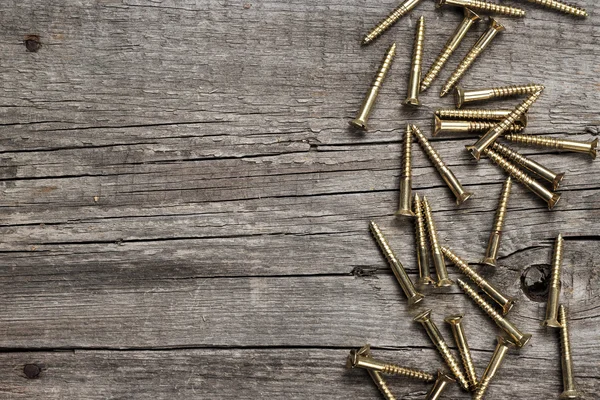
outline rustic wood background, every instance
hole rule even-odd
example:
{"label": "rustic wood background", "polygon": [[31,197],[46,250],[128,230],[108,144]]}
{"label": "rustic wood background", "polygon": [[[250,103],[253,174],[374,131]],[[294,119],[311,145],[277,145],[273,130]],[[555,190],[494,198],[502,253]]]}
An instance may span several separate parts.
{"label": "rustic wood background", "polygon": [[[434,318],[448,339],[451,333],[441,320],[450,313],[463,312],[478,374],[482,373],[495,345],[496,328],[456,287],[429,294],[421,306],[409,310],[397,283],[367,230],[368,220],[377,220],[412,276],[416,275],[412,223],[392,217],[397,205],[400,142],[406,122],[416,122],[430,133],[434,108],[452,106],[451,98],[439,99],[440,78],[422,98],[425,105],[417,110],[403,109],[415,23],[420,14],[426,16],[426,69],[462,16],[457,9],[438,10],[427,0],[374,44],[361,49],[360,37],[399,2],[354,0],[237,1],[221,0],[6,0],[0,3],[0,154],[0,398],[5,399],[185,399],[189,398],[376,399],[379,395],[365,372],[343,368],[348,350],[371,342],[378,357],[434,372],[444,364],[413,316],[425,307],[435,308]],[[569,306],[576,380],[590,400],[600,391],[600,275],[597,264],[600,253],[600,164],[587,157],[529,148],[522,151],[552,168],[567,173],[558,206],[552,211],[520,185],[514,185],[498,270],[485,272],[495,284],[521,299],[509,318],[534,337],[527,348],[511,353],[489,392],[488,399],[553,399],[562,391],[558,335],[538,327],[546,309],[543,296],[526,296],[520,288],[524,272],[531,278],[548,270],[554,238],[560,231],[566,238],[562,301]],[[531,110],[528,132],[590,140],[600,131],[600,21],[592,0],[577,0],[593,14],[583,21],[516,0],[528,13],[527,19],[498,18],[508,27],[461,82],[468,87],[536,82],[546,85],[546,92]],[[436,147],[475,197],[457,209],[450,193],[415,143],[414,188],[431,199],[442,242],[470,261],[478,261],[484,251],[504,175],[486,160],[476,164],[463,148],[472,138],[446,136],[435,139]],[[360,136],[348,128],[386,47],[395,39],[399,51],[371,120],[372,132]],[[422,399],[430,386],[418,382],[388,378],[397,398]],[[454,67],[487,24],[480,23],[448,65]],[[469,398],[454,387],[444,399]],[[497,104],[511,107],[515,99]]]}

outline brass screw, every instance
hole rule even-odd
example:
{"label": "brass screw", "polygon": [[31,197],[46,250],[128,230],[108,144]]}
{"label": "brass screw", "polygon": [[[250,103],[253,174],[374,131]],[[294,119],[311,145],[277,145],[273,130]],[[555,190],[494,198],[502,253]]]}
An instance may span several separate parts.
{"label": "brass screw", "polygon": [[442,394],[445,390],[448,384],[456,382],[452,377],[438,369],[438,375],[434,385],[427,394],[425,400],[439,400]]}
{"label": "brass screw", "polygon": [[546,201],[550,210],[558,203],[562,194],[553,192],[549,190],[536,180],[531,177],[519,168],[503,157],[489,148],[483,151],[493,162],[499,166],[512,177],[524,185],[539,197]]}
{"label": "brass screw", "polygon": [[478,388],[473,397],[473,400],[482,400],[485,393],[492,379],[499,369],[510,347],[514,346],[514,343],[498,335],[497,340],[497,345],[486,369],[483,374]]}
{"label": "brass screw", "polygon": [[581,394],[576,389],[573,374],[573,363],[571,355],[571,350],[569,332],[567,317],[565,307],[561,304],[559,308],[559,321],[561,325],[560,332],[561,350],[561,361],[563,381],[563,386],[564,390],[558,399],[578,399],[582,398]]}
{"label": "brass screw", "polygon": [[453,315],[445,318],[445,322],[450,324],[454,339],[462,359],[464,368],[466,373],[466,377],[470,386],[471,390],[475,390],[478,384],[477,376],[466,337],[462,323],[463,315]]}
{"label": "brass screw", "polygon": [[369,226],[372,233],[382,252],[386,258],[395,276],[407,298],[410,306],[421,301],[424,296],[417,291],[402,265],[395,255],[377,224],[373,221],[371,221]]}
{"label": "brass screw", "polygon": [[570,4],[555,0],[527,0],[530,2],[538,4],[561,12],[573,15],[579,17],[588,17],[588,14],[586,10],[576,6]]}
{"label": "brass screw", "polygon": [[419,143],[433,164],[444,181],[449,187],[455,196],[457,205],[460,205],[474,194],[470,192],[466,192],[456,177],[443,161],[438,153],[431,145],[427,139],[416,125],[412,125],[412,131],[418,140]]}
{"label": "brass screw", "polygon": [[459,81],[464,74],[472,65],[478,56],[487,48],[498,33],[506,29],[494,19],[490,17],[490,24],[486,32],[484,32],[478,40],[472,47],[469,52],[464,58],[446,82],[439,96],[442,97],[449,93],[452,89]]}
{"label": "brass screw", "polygon": [[537,162],[526,157],[508,147],[497,142],[495,142],[491,145],[491,149],[503,156],[508,160],[514,162],[541,177],[552,184],[553,190],[557,190],[564,177],[565,173],[557,173],[545,167]]}
{"label": "brass screw", "polygon": [[[496,122],[488,121],[451,120],[444,120],[436,115],[434,117],[434,125],[433,136],[436,136],[441,133],[479,133],[486,132],[494,128],[497,124]],[[507,132],[522,132],[525,127],[519,123],[514,123],[507,128]]]}
{"label": "brass screw", "polygon": [[389,14],[386,18],[381,21],[363,38],[362,45],[366,45],[370,43],[374,40],[381,35],[401,18],[414,8],[421,0],[407,0],[402,3]]}
{"label": "brass screw", "polygon": [[506,136],[505,139],[516,143],[535,146],[552,148],[580,153],[585,153],[591,155],[592,159],[596,159],[597,151],[598,139],[594,139],[591,143],[564,139],[558,139],[538,136],[526,135],[511,134]]}
{"label": "brass screw", "polygon": [[427,90],[433,81],[437,76],[446,63],[449,58],[459,46],[467,33],[474,23],[480,20],[480,16],[468,8],[464,8],[464,18],[446,43],[444,47],[422,80],[420,90],[423,91]]}
{"label": "brass screw", "polygon": [[415,215],[412,210],[412,160],[411,152],[412,150],[412,130],[410,124],[407,124],[404,139],[402,151],[402,161],[400,179],[399,202],[399,207],[395,215],[400,216],[407,216],[414,217]]}
{"label": "brass screw", "polygon": [[362,368],[379,372],[385,374],[398,375],[420,380],[427,382],[432,382],[436,379],[435,376],[429,373],[414,369],[402,367],[394,364],[384,362],[374,359],[369,355],[365,356],[365,350],[370,354],[370,345],[367,345],[359,350],[351,350],[347,360],[347,368]]}
{"label": "brass screw", "polygon": [[531,334],[523,333],[512,323],[503,317],[497,312],[494,309],[488,302],[462,280],[458,279],[458,284],[463,291],[483,310],[488,314],[488,315],[496,324],[499,327],[510,336],[518,347],[523,347],[528,343],[532,336]]}
{"label": "brass screw", "polygon": [[421,201],[419,195],[415,193],[414,200],[414,207],[416,218],[416,225],[415,230],[416,236],[415,240],[417,252],[417,260],[419,273],[419,277],[417,283],[420,286],[424,285],[435,284],[435,281],[430,276],[430,272],[429,253],[427,247],[427,236]]}
{"label": "brass screw", "polygon": [[393,43],[387,50],[377,74],[363,102],[356,118],[350,122],[351,125],[362,130],[367,130],[367,122],[370,114],[375,103],[381,87],[386,76],[391,67],[396,51],[396,43]]}
{"label": "brass screw", "polygon": [[415,37],[411,67],[409,80],[407,97],[403,104],[407,105],[418,106],[421,104],[419,100],[419,94],[422,71],[422,63],[425,27],[424,18],[422,15],[417,22]]}
{"label": "brass screw", "polygon": [[496,267],[496,262],[501,238],[506,215],[507,207],[511,189],[512,187],[512,178],[508,176],[503,185],[500,198],[496,212],[492,231],[489,238],[485,256],[481,263],[491,266]]}
{"label": "brass screw", "polygon": [[[389,388],[388,384],[382,376],[380,372],[370,369],[366,369],[375,384],[386,400],[396,400],[396,399]],[[358,350],[357,353],[358,354],[365,357],[371,357],[370,349],[370,345],[367,344]],[[346,367],[351,369],[350,360],[351,362],[350,356],[347,360]]]}
{"label": "brass screw", "polygon": [[528,94],[529,95],[546,88],[542,85],[534,84],[528,84],[526,85],[516,85],[500,87],[496,87],[472,90],[465,90],[460,86],[456,86],[455,97],[456,108],[461,108],[466,103],[487,100],[497,98],[503,98]]}
{"label": "brass screw", "polygon": [[538,91],[531,95],[515,108],[511,114],[506,117],[500,122],[494,126],[473,145],[466,146],[466,149],[471,152],[471,153],[476,160],[479,160],[482,152],[492,144],[495,140],[506,132],[509,128],[512,125],[524,115],[535,101],[541,96],[542,91]]}
{"label": "brass screw", "polygon": [[441,287],[450,286],[455,283],[449,278],[444,258],[442,254],[438,239],[437,231],[434,222],[430,205],[426,197],[424,195],[422,202],[422,206],[426,223],[427,225],[430,241],[432,258],[435,267],[438,280],[437,281],[436,286]]}
{"label": "brass screw", "polygon": [[437,6],[439,7],[445,5],[464,7],[468,7],[477,10],[485,11],[491,13],[501,14],[513,17],[525,17],[525,11],[519,8],[507,6],[503,6],[498,4],[477,0],[438,0]]}
{"label": "brass screw", "polygon": [[432,310],[430,309],[424,311],[415,317],[413,320],[422,324],[431,340],[438,350],[448,366],[463,389],[468,390],[468,383],[462,371],[461,370],[457,361],[452,354],[435,323],[431,319],[431,314]]}
{"label": "brass screw", "polygon": [[542,326],[546,326],[560,328],[561,326],[558,320],[559,302],[561,287],[561,269],[563,257],[563,247],[564,241],[561,234],[559,234],[555,241],[552,260],[551,279],[549,288],[548,297],[545,320],[542,322]]}
{"label": "brass screw", "polygon": [[469,266],[464,260],[460,258],[449,249],[443,246],[442,251],[444,255],[478,286],[495,302],[502,307],[503,315],[506,315],[512,308],[516,302],[515,298],[506,296],[471,268]]}
{"label": "brass screw", "polygon": [[[500,121],[512,113],[513,110],[503,109],[437,109],[434,114],[443,119],[473,120]],[[523,116],[516,122],[518,122],[525,127],[527,126],[527,114],[523,114]]]}

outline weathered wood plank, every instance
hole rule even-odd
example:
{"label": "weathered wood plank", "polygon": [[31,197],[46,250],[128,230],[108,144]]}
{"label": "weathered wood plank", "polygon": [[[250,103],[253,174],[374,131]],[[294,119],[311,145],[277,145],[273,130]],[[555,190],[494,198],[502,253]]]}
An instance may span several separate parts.
{"label": "weathered wood plank", "polygon": [[[0,93],[0,236],[0,302],[0,348],[44,351],[0,353],[0,392],[11,398],[263,398],[376,398],[377,394],[362,371],[342,371],[347,348],[370,342],[397,361],[416,360],[425,368],[435,369],[442,363],[405,305],[399,288],[365,228],[371,217],[379,222],[411,274],[415,274],[412,225],[394,220],[401,134],[407,121],[417,122],[428,132],[434,108],[451,106],[451,98],[438,99],[441,78],[423,98],[426,105],[420,110],[402,109],[415,19],[423,13],[427,24],[425,66],[429,65],[461,16],[455,9],[436,10],[426,1],[371,47],[357,46],[362,34],[398,1],[261,2],[105,0],[60,1],[7,1],[0,4],[0,46],[3,89]],[[501,253],[501,266],[490,279],[521,299],[511,318],[535,335],[532,346],[510,357],[488,398],[552,398],[561,391],[556,336],[538,327],[545,304],[528,300],[518,287],[525,267],[548,264],[553,237],[560,231],[567,237],[563,298],[572,310],[572,334],[578,384],[590,395],[597,391],[598,278],[594,264],[598,257],[600,176],[596,164],[584,157],[523,148],[524,152],[556,170],[567,171],[561,202],[553,213],[518,185],[513,192]],[[588,140],[599,135],[598,16],[577,20],[524,3],[529,15],[523,20],[502,19],[508,28],[463,80],[470,87],[538,81],[548,88],[530,112],[529,132]],[[442,241],[473,262],[483,253],[503,175],[485,160],[475,165],[463,148],[471,139],[447,136],[436,139],[436,146],[464,183],[478,195],[458,210],[446,188],[415,144],[415,189],[432,198]],[[435,307],[438,322],[445,313],[465,311],[478,371],[484,370],[497,329],[455,289],[427,296],[425,305]],[[347,120],[355,113],[385,47],[393,40],[399,43],[398,55],[372,119],[373,132],[359,136],[347,129]],[[422,399],[427,386],[395,380],[398,397]],[[28,361],[47,365],[39,380],[24,380],[21,370]],[[28,34],[41,35],[42,48],[29,54],[21,41]],[[480,24],[449,63],[454,66],[486,25]],[[74,354],[45,351],[59,348],[78,349]],[[465,398],[455,390],[447,398]],[[515,100],[495,103],[509,108]],[[591,11],[591,0],[579,1]]]}
{"label": "weathered wood plank", "polygon": [[[91,399],[202,398],[250,399],[269,397],[295,399],[305,399],[308,393],[315,398],[352,399],[377,399],[379,395],[365,371],[356,370],[345,371],[344,364],[348,349],[217,349],[187,350],[167,351],[97,351],[9,353],[0,355],[0,373],[3,377],[0,393],[11,399],[25,399],[41,395],[48,399],[81,398]],[[535,381],[536,396],[549,399],[557,397],[561,390],[556,371],[558,359],[534,356],[530,357],[511,352],[490,388],[488,398],[526,398],[515,395],[514,387],[530,385],[525,381]],[[379,358],[432,371],[441,366],[441,361],[434,350],[412,348],[393,351],[376,349],[372,352]],[[598,365],[590,359],[574,352],[577,384],[586,392],[593,393],[597,387]],[[395,377],[387,377],[388,383],[398,398],[414,400],[423,398],[429,386],[423,383]],[[23,372],[24,364],[34,364],[44,367],[37,379],[28,379]],[[480,373],[492,353],[487,350],[473,352]],[[444,399],[464,399],[468,396],[454,385],[445,394]]]}

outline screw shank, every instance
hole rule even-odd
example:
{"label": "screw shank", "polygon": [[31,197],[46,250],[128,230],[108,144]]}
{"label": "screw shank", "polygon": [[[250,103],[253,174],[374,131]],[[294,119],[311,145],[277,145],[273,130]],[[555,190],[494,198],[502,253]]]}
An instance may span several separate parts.
{"label": "screw shank", "polygon": [[383,396],[387,400],[396,400],[391,391],[387,383],[380,373],[376,371],[368,370],[369,375]]}
{"label": "screw shank", "polygon": [[565,307],[560,304],[559,313],[559,321],[561,325],[560,331],[561,351],[561,360],[563,383],[564,391],[575,391],[576,389],[574,381],[573,364],[571,353],[571,349],[567,317]]}

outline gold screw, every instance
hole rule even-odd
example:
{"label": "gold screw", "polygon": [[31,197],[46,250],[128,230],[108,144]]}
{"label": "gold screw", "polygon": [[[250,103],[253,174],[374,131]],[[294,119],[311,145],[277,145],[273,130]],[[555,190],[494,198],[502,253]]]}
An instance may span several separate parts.
{"label": "gold screw", "polygon": [[573,15],[579,17],[588,17],[588,14],[586,10],[576,6],[566,3],[560,1],[552,0],[527,0],[530,2],[544,6],[561,12]]}
{"label": "gold screw", "polygon": [[527,94],[531,94],[544,89],[544,85],[532,84],[526,85],[516,85],[500,87],[496,87],[473,90],[465,90],[460,86],[456,86],[455,97],[456,108],[461,108],[466,103],[480,101],[497,98],[502,98],[522,95]]}
{"label": "gold screw", "polygon": [[430,276],[430,266],[427,247],[427,236],[421,201],[419,195],[415,193],[414,200],[414,207],[416,218],[416,225],[415,229],[416,237],[415,239],[417,252],[417,260],[419,273],[419,277],[417,283],[420,286],[424,285],[435,284],[435,281]]}
{"label": "gold screw", "polygon": [[425,400],[439,400],[442,394],[445,390],[448,384],[451,384],[457,382],[452,377],[438,369],[438,375],[436,381],[434,385],[427,394]]}
{"label": "gold screw", "polygon": [[560,332],[561,350],[561,361],[563,381],[563,386],[564,390],[558,399],[578,399],[582,398],[581,394],[577,391],[574,383],[573,370],[573,364],[571,354],[571,350],[569,332],[567,317],[565,307],[561,304],[559,308],[559,321],[561,325]]}
{"label": "gold screw", "polygon": [[377,224],[373,221],[371,221],[369,226],[372,233],[382,252],[386,258],[396,278],[408,300],[409,305],[415,304],[421,301],[424,296],[417,291],[402,265],[395,255]]}
{"label": "gold screw", "polygon": [[364,99],[360,109],[358,115],[354,120],[350,121],[350,124],[355,127],[363,130],[367,130],[367,121],[378,96],[380,89],[387,74],[391,67],[396,51],[396,43],[393,43],[387,50],[381,65],[369,91]]}
{"label": "gold screw", "polygon": [[510,347],[514,346],[514,343],[498,335],[497,340],[497,345],[486,369],[483,374],[478,388],[473,397],[473,400],[482,400],[485,393],[492,379],[500,367]]}
{"label": "gold screw", "polygon": [[460,205],[474,194],[470,192],[466,192],[456,177],[443,161],[438,153],[431,145],[427,139],[416,125],[412,125],[412,131],[418,140],[419,143],[433,164],[444,181],[449,187],[455,196],[457,205]]}
{"label": "gold screw", "polygon": [[438,350],[448,366],[463,389],[468,390],[468,383],[462,371],[461,370],[457,361],[452,354],[435,323],[431,319],[431,314],[432,310],[430,309],[424,311],[415,317],[413,320],[422,324],[431,340]]}
{"label": "gold screw", "polygon": [[425,29],[424,17],[422,15],[419,19],[417,24],[414,44],[410,75],[409,80],[407,97],[403,104],[407,105],[418,106],[421,104],[419,100],[419,94],[422,71],[422,65],[423,49]]}
{"label": "gold screw", "polygon": [[456,29],[451,37],[449,38],[444,47],[422,80],[420,90],[423,91],[427,90],[433,81],[438,75],[446,63],[449,58],[459,46],[467,33],[474,23],[480,20],[480,16],[468,8],[464,8],[464,18]]}
{"label": "gold screw", "polygon": [[407,216],[414,217],[415,215],[412,210],[412,160],[412,130],[410,124],[407,124],[404,139],[402,151],[402,159],[400,179],[399,200],[399,207],[395,215],[400,216]]}
{"label": "gold screw", "polygon": [[500,122],[494,126],[473,145],[466,146],[466,149],[471,152],[471,153],[476,160],[479,160],[482,152],[492,144],[495,140],[506,132],[509,128],[512,125],[524,115],[535,101],[541,96],[542,91],[538,91],[531,95],[515,108],[511,114],[506,117]]}
{"label": "gold screw", "polygon": [[564,173],[557,173],[545,167],[537,162],[526,157],[508,147],[497,142],[495,142],[491,145],[491,149],[503,156],[510,161],[514,162],[534,173],[551,183],[553,190],[557,190],[564,177]]}
{"label": "gold screw", "polygon": [[430,241],[432,258],[435,267],[438,280],[437,281],[436,286],[441,287],[450,286],[455,283],[449,278],[443,255],[442,254],[438,239],[437,231],[434,222],[430,205],[426,197],[424,195],[422,202],[423,211],[428,230]]}
{"label": "gold screw", "polygon": [[459,65],[452,74],[445,84],[439,96],[442,97],[449,93],[451,90],[458,82],[464,74],[472,65],[478,56],[487,48],[498,33],[506,29],[494,19],[490,17],[490,24],[486,32],[484,32],[478,40],[472,47],[467,55],[463,59]]}
{"label": "gold screw", "polygon": [[489,265],[495,267],[504,223],[505,221],[508,202],[512,185],[512,178],[508,176],[503,185],[500,198],[496,212],[492,231],[489,238],[485,256],[482,261],[483,264]]}
{"label": "gold screw", "polygon": [[523,347],[528,343],[532,336],[531,334],[523,333],[512,323],[503,317],[497,312],[494,309],[488,302],[462,280],[458,279],[457,282],[460,287],[481,309],[485,311],[488,315],[496,324],[499,327],[510,336],[518,347]]}
{"label": "gold screw", "polygon": [[[385,374],[398,375],[420,380],[427,382],[432,382],[436,379],[435,376],[429,373],[414,369],[402,367],[394,364],[387,363],[374,359],[370,355],[370,345],[367,345],[359,350],[351,350],[347,360],[347,368],[362,368],[379,372]],[[364,355],[367,351],[368,356]]]}
{"label": "gold screw", "polygon": [[555,242],[552,261],[551,280],[549,288],[545,320],[542,322],[542,326],[546,326],[560,328],[561,326],[558,320],[559,302],[561,287],[561,269],[563,257],[563,247],[564,241],[561,234],[559,234]]}
{"label": "gold screw", "polygon": [[439,7],[445,5],[464,7],[468,7],[477,10],[485,11],[491,13],[501,14],[513,17],[525,17],[525,11],[519,8],[507,6],[503,6],[498,4],[477,0],[438,0],[437,6]]}
{"label": "gold screw", "polygon": [[[396,399],[389,388],[388,384],[382,376],[380,372],[370,369],[366,369],[375,384],[386,400],[396,400]],[[371,357],[370,349],[370,345],[367,344],[358,350],[357,353],[358,354],[365,357]],[[346,367],[351,369],[352,365],[350,365],[351,358],[350,356],[347,360]]]}
{"label": "gold screw", "polygon": [[556,205],[562,194],[553,192],[549,190],[536,180],[532,178],[523,171],[500,155],[489,148],[483,151],[493,162],[499,166],[512,177],[524,185],[539,197],[546,201],[550,210]]}
{"label": "gold screw", "polygon": [[421,0],[407,0],[402,3],[389,14],[386,18],[381,21],[363,38],[362,45],[366,45],[370,43],[374,40],[381,35],[401,18],[405,15],[417,5]]}
{"label": "gold screw", "polygon": [[462,323],[463,315],[453,315],[445,318],[445,322],[450,324],[454,339],[462,359],[464,368],[466,373],[466,377],[470,386],[471,390],[475,390],[478,384],[476,371],[472,359],[470,350],[467,342]]}
{"label": "gold screw", "polygon": [[506,136],[505,139],[516,143],[541,147],[546,147],[575,152],[580,153],[585,153],[591,155],[592,159],[596,159],[597,151],[598,139],[594,139],[591,143],[564,139],[558,139],[538,136],[526,135],[511,134]]}
{"label": "gold screw", "polygon": [[[479,133],[486,132],[494,128],[497,124],[496,122],[486,121],[453,120],[444,120],[436,115],[434,117],[434,125],[433,136],[436,136],[441,133]],[[509,132],[522,132],[525,127],[519,123],[513,123],[506,130]]]}
{"label": "gold screw", "polygon": [[[475,120],[496,121],[500,121],[502,120],[512,113],[513,110],[503,109],[437,109],[434,114],[443,119]],[[527,114],[523,114],[523,116],[517,121],[526,128],[527,125]]]}

